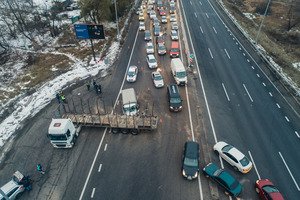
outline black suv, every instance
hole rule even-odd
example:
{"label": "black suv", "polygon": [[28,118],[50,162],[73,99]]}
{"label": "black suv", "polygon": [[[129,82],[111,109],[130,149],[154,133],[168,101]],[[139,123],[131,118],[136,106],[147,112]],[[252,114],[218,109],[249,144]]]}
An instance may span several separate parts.
{"label": "black suv", "polygon": [[190,180],[195,179],[198,177],[199,169],[199,147],[198,143],[191,141],[189,141],[185,143],[183,158],[182,171],[182,175],[186,178]]}
{"label": "black suv", "polygon": [[169,105],[169,110],[171,111],[175,111],[175,112],[183,110],[182,109],[182,101],[179,93],[178,86],[175,84],[170,84],[169,86],[168,84],[167,90]]}

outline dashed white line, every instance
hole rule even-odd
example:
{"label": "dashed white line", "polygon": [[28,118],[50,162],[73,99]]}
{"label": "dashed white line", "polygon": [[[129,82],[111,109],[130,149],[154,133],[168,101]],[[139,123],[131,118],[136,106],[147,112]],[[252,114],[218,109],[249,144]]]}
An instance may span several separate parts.
{"label": "dashed white line", "polygon": [[296,134],[299,139],[300,137],[297,131],[295,131],[295,135]]}
{"label": "dashed white line", "polygon": [[287,122],[291,122],[290,121],[286,115],[285,118],[287,121]]}
{"label": "dashed white line", "polygon": [[207,18],[209,18],[208,14],[206,13]]}
{"label": "dashed white line", "polygon": [[234,40],[235,40],[234,36],[233,39]]}
{"label": "dashed white line", "polygon": [[257,175],[259,180],[261,179],[260,174],[259,174],[254,161],[252,156],[249,150],[248,152],[250,156],[250,158],[252,162]]}
{"label": "dashed white line", "polygon": [[239,50],[242,50],[241,46],[240,48],[239,46]]}
{"label": "dashed white line", "polygon": [[227,55],[229,59],[231,59],[226,49],[224,49],[226,54]]}
{"label": "dashed white line", "polygon": [[102,164],[100,164],[98,170],[98,172],[100,172],[102,168]]}
{"label": "dashed white line", "polygon": [[296,186],[298,190],[299,192],[300,190],[300,189],[298,185],[291,172],[284,159],[281,153],[279,151],[279,154],[287,169],[290,175]]}
{"label": "dashed white line", "polygon": [[261,75],[257,74],[257,77],[260,78],[260,76]]}
{"label": "dashed white line", "polygon": [[105,144],[104,151],[108,150],[107,149],[107,144]]}
{"label": "dashed white line", "polygon": [[95,189],[94,187],[91,194],[91,198],[94,198]]}
{"label": "dashed white line", "polygon": [[202,5],[202,2],[200,2],[200,5]]}
{"label": "dashed white line", "polygon": [[243,86],[249,97],[251,101],[252,103],[253,101],[253,100],[246,87],[244,83]]}
{"label": "dashed white line", "polygon": [[197,14],[194,12],[195,17],[197,18]]}
{"label": "dashed white line", "polygon": [[213,59],[213,56],[211,52],[210,48],[208,48],[210,54],[212,59]]}
{"label": "dashed white line", "polygon": [[244,54],[243,52],[243,56],[246,56],[245,52]]}
{"label": "dashed white line", "polygon": [[192,4],[192,2],[190,1],[191,6]]}
{"label": "dashed white line", "polygon": [[270,91],[269,94],[272,98],[273,96],[271,92]]}
{"label": "dashed white line", "polygon": [[200,29],[203,34],[203,30],[201,26],[200,25]]}
{"label": "dashed white line", "polygon": [[213,27],[215,33],[217,34],[217,32],[215,28]]}
{"label": "dashed white line", "polygon": [[255,69],[253,65],[252,67],[253,71]]}
{"label": "dashed white line", "polygon": [[248,58],[247,60],[248,64],[250,61]]}
{"label": "dashed white line", "polygon": [[267,85],[263,82],[262,81],[263,86],[265,86]]}
{"label": "dashed white line", "polygon": [[225,87],[223,83],[222,84],[223,88],[226,95],[228,101],[230,101],[230,99],[227,92]]}
{"label": "dashed white line", "polygon": [[278,108],[281,108],[279,104],[277,102],[276,104]]}
{"label": "dashed white line", "polygon": [[237,41],[236,44],[237,45],[238,45]]}

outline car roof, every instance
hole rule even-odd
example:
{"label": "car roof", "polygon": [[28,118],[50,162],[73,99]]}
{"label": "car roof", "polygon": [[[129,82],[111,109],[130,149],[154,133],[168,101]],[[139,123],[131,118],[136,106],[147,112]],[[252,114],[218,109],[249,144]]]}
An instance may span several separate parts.
{"label": "car roof", "polygon": [[234,147],[230,149],[228,153],[232,154],[233,156],[239,160],[240,160],[245,157],[245,155],[239,151],[239,150]]}
{"label": "car roof", "polygon": [[148,42],[147,45],[148,46],[153,46],[152,42]]}
{"label": "car roof", "polygon": [[136,66],[130,66],[128,70],[129,71],[133,71],[138,67]]}
{"label": "car roof", "polygon": [[199,150],[198,144],[197,142],[189,141],[185,143],[185,149],[186,147],[185,155],[186,157],[191,158],[197,158],[198,156],[198,148]]}
{"label": "car roof", "polygon": [[6,194],[10,191],[16,187],[18,187],[17,183],[12,180],[11,180],[3,186],[1,188],[2,191]]}
{"label": "car roof", "polygon": [[162,43],[158,43],[158,46],[164,46],[164,44]]}
{"label": "car roof", "polygon": [[148,55],[147,55],[149,59],[150,59],[154,58],[155,60],[155,58],[154,55],[150,54]]}

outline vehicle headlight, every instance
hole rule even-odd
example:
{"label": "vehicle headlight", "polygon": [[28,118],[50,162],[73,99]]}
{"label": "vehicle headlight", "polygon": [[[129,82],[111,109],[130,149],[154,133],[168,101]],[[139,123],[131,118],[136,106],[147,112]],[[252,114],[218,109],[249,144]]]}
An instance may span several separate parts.
{"label": "vehicle headlight", "polygon": [[182,109],[182,106],[179,106],[179,109]]}
{"label": "vehicle headlight", "polygon": [[198,172],[197,171],[193,177],[194,178],[196,178],[198,176]]}
{"label": "vehicle headlight", "polygon": [[170,109],[173,109],[173,106],[170,106]]}
{"label": "vehicle headlight", "polygon": [[177,85],[179,85],[181,83],[178,81],[176,81]]}
{"label": "vehicle headlight", "polygon": [[184,169],[182,172],[183,176],[186,176],[186,173]]}

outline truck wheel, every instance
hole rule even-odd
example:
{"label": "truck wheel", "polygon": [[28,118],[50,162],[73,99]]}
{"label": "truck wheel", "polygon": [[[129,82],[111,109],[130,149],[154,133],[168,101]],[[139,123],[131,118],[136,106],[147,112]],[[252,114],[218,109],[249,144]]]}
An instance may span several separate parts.
{"label": "truck wheel", "polygon": [[127,129],[121,129],[121,133],[124,134],[128,134],[129,130]]}
{"label": "truck wheel", "polygon": [[131,132],[132,135],[138,135],[138,130],[136,129],[132,129]]}
{"label": "truck wheel", "polygon": [[114,134],[118,134],[120,131],[120,129],[118,128],[112,128],[111,132]]}

